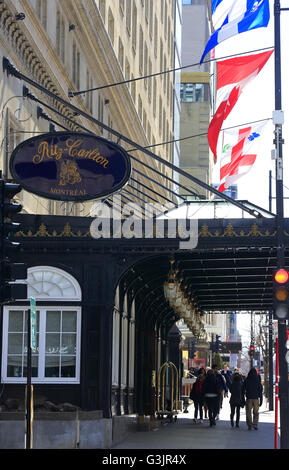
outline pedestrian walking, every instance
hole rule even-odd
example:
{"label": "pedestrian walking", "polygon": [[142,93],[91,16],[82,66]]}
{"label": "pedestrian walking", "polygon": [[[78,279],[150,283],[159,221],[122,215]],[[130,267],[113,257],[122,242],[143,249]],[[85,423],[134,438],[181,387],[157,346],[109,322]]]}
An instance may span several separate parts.
{"label": "pedestrian walking", "polygon": [[207,403],[210,426],[216,425],[216,418],[218,410],[219,398],[220,392],[220,388],[214,371],[211,368],[207,373],[206,377],[203,384],[202,390],[205,402]]}
{"label": "pedestrian walking", "polygon": [[225,379],[226,380],[226,384],[228,388],[229,389],[232,383],[232,373],[227,364],[224,364],[224,368],[221,372],[221,373]]}
{"label": "pedestrian walking", "polygon": [[263,398],[263,387],[260,378],[257,373],[256,369],[253,366],[250,370],[243,384],[243,392],[246,397],[246,421],[249,431],[253,428],[256,430],[258,429],[259,413],[259,408],[262,404]]}
{"label": "pedestrian walking", "polygon": [[233,381],[233,377],[235,374],[239,374],[240,375],[242,380],[243,380],[242,374],[239,368],[235,368],[232,375],[232,379]]}
{"label": "pedestrian walking", "polygon": [[[205,418],[208,418],[208,406],[205,400],[204,401],[203,406],[205,414]],[[205,370],[206,370],[206,375],[209,369],[210,371],[211,369],[208,365]]]}
{"label": "pedestrian walking", "polygon": [[194,378],[195,377],[194,370],[193,368],[190,368],[187,375],[187,378]]}
{"label": "pedestrian walking", "polygon": [[240,374],[236,373],[233,376],[233,380],[229,390],[231,394],[229,403],[230,403],[231,412],[230,415],[231,422],[231,426],[234,427],[234,421],[235,411],[236,413],[236,427],[239,428],[240,414],[240,408],[244,406],[245,404],[245,399],[243,395],[243,391],[242,378]]}
{"label": "pedestrian walking", "polygon": [[216,420],[217,418],[218,421],[221,408],[222,408],[223,398],[228,396],[228,389],[225,378],[223,376],[218,369],[218,366],[219,365],[215,364],[211,366],[213,371],[214,371],[220,392],[219,393],[218,402],[218,406]]}
{"label": "pedestrian walking", "polygon": [[203,384],[206,377],[206,372],[205,370],[202,366],[198,371],[197,375],[197,379],[193,385],[192,390],[191,388],[190,398],[193,400],[194,404],[194,422],[197,423],[198,413],[199,412],[200,419],[199,420],[200,423],[203,423],[203,408],[204,400],[202,390]]}

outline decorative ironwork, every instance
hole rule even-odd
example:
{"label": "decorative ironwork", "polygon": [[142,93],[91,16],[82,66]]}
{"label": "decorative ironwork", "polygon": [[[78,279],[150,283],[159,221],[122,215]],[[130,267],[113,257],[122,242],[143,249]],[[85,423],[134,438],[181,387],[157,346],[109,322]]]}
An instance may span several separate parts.
{"label": "decorative ironwork", "polygon": [[79,230],[76,232],[73,231],[71,225],[68,223],[66,223],[61,232],[57,233],[58,232],[54,229],[50,232],[43,222],[39,227],[37,231],[34,233],[30,230],[26,233],[22,231],[16,233],[14,237],[40,238],[69,238],[73,237],[76,238],[80,238],[91,237],[90,231],[82,232]]}
{"label": "decorative ironwork", "polygon": [[[226,227],[223,232],[219,229],[211,232],[206,224],[202,225],[199,231],[199,238],[218,238],[231,237],[239,238],[250,237],[275,237],[276,234],[276,230],[270,232],[267,228],[263,233],[255,222],[253,223],[247,233],[243,229],[238,232],[234,229],[233,224],[229,223]],[[16,233],[15,237],[40,238],[68,238],[72,237],[77,238],[92,238],[89,230],[85,231],[77,230],[74,231],[69,223],[66,223],[61,231],[57,232],[55,228],[51,229],[47,229],[46,225],[42,223],[34,234],[30,229],[26,232],[22,231]],[[164,238],[169,238],[166,230],[163,234]],[[284,229],[284,235],[289,236],[288,232]]]}

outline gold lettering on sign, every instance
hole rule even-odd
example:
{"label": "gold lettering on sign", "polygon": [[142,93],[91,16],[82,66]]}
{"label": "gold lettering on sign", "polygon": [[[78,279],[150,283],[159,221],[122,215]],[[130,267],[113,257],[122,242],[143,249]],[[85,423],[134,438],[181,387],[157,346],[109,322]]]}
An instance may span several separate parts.
{"label": "gold lettering on sign", "polygon": [[99,165],[105,168],[109,165],[109,160],[105,157],[101,155],[98,148],[93,149],[89,150],[82,148],[83,140],[81,139],[74,140],[73,138],[68,138],[65,143],[66,147],[63,147],[57,144],[50,144],[46,141],[42,142],[38,145],[37,154],[34,155],[32,161],[35,164],[40,164],[45,158],[49,159],[53,159],[57,161],[61,159],[65,154],[71,157],[75,157],[92,160]]}
{"label": "gold lettering on sign", "polygon": [[86,191],[84,190],[68,189],[64,189],[50,187],[50,193],[57,194],[57,195],[74,196],[82,196],[86,195]]}
{"label": "gold lettering on sign", "polygon": [[45,157],[50,158],[54,158],[55,160],[59,160],[63,155],[63,149],[58,147],[58,145],[50,145],[45,141],[41,143],[40,143],[38,147],[38,152],[32,159],[33,163],[38,164],[42,162],[44,158]]}

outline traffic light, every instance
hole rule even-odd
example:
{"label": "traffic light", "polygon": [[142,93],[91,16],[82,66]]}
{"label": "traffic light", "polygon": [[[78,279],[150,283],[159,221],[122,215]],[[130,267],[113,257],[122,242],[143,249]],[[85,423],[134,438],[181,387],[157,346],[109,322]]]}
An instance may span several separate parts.
{"label": "traffic light", "polygon": [[249,356],[252,358],[254,358],[255,353],[255,349],[254,345],[251,344],[249,350]]}
{"label": "traffic light", "polygon": [[1,262],[1,302],[4,303],[18,299],[27,299],[27,285],[23,283],[13,282],[19,280],[25,280],[27,277],[27,265],[23,263],[11,263],[7,258]]}
{"label": "traffic light", "polygon": [[12,251],[16,250],[20,247],[20,243],[13,242],[9,239],[13,234],[19,230],[20,224],[16,223],[11,220],[13,215],[21,211],[23,205],[13,202],[12,200],[15,195],[21,191],[21,185],[17,184],[8,183],[0,179],[1,185],[1,236],[2,258],[3,259],[8,251]]}
{"label": "traffic light", "polygon": [[221,353],[221,349],[222,345],[220,339],[221,336],[220,335],[216,335],[215,350],[215,352],[219,353],[220,351]]}
{"label": "traffic light", "polygon": [[275,318],[281,320],[289,318],[289,275],[288,271],[282,268],[278,268],[273,274],[273,304],[274,314]]}
{"label": "traffic light", "polygon": [[13,202],[12,198],[22,190],[21,186],[17,184],[8,183],[1,179],[0,180],[0,204],[1,208],[0,217],[1,253],[0,266],[1,272],[0,295],[0,302],[3,303],[18,299],[27,299],[27,285],[20,283],[13,283],[14,281],[27,279],[27,266],[23,263],[14,263],[9,260],[9,255],[20,248],[20,243],[14,242],[10,239],[15,232],[19,231],[20,223],[13,222],[12,217],[15,214],[21,211],[23,205]]}

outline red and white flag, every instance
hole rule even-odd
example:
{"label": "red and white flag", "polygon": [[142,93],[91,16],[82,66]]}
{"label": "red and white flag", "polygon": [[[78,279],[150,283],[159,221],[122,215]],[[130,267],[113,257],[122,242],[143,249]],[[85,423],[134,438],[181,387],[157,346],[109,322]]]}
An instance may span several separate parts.
{"label": "red and white flag", "polygon": [[218,189],[221,193],[228,188],[240,178],[249,172],[256,160],[262,141],[262,134],[264,134],[264,128],[268,121],[263,122],[263,123],[246,127],[246,128],[224,131],[224,138],[222,154],[220,165],[220,185]]}
{"label": "red and white flag", "polygon": [[216,71],[216,77],[217,103],[220,103],[212,119],[208,129],[208,140],[210,148],[213,152],[215,163],[217,160],[217,147],[219,135],[224,121],[231,112],[238,100],[244,88],[262,69],[272,54],[274,50],[252,55],[239,57],[217,62]]}

